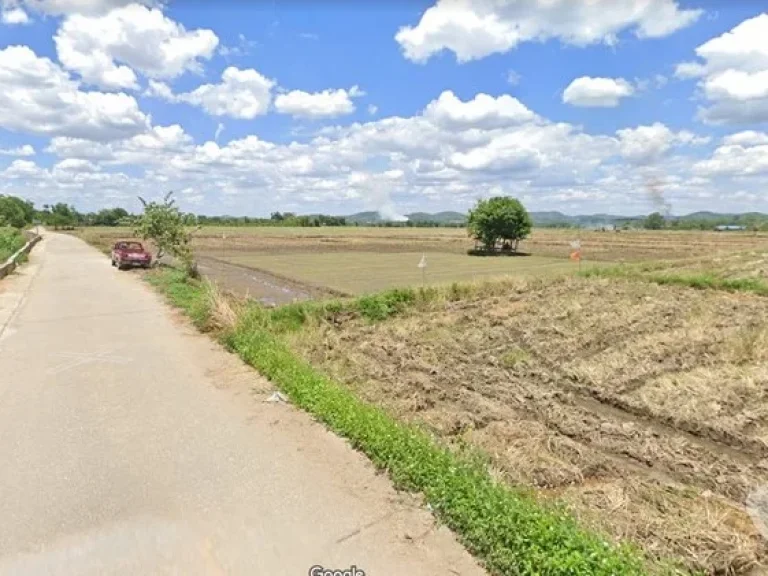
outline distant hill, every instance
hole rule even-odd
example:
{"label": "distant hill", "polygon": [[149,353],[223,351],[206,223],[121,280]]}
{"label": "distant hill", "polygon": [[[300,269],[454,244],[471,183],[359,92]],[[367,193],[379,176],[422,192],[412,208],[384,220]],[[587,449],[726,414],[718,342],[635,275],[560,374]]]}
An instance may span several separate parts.
{"label": "distant hill", "polygon": [[[410,221],[419,222],[436,222],[442,224],[447,224],[462,223],[466,221],[467,215],[463,213],[451,211],[446,211],[437,213],[417,212],[405,215]],[[350,215],[345,217],[348,222],[362,224],[374,224],[387,221],[381,217],[380,212],[372,211],[366,211]]]}
{"label": "distant hill", "polygon": [[558,211],[548,211],[538,212],[534,211],[529,213],[535,226],[551,226],[560,225],[589,227],[590,226],[603,226],[614,225],[628,221],[636,220],[643,217],[632,217],[604,214],[578,215],[573,216],[564,214]]}
{"label": "distant hill", "polygon": [[[558,211],[534,211],[530,213],[534,226],[545,227],[561,225],[566,226],[582,227],[619,226],[625,223],[635,223],[644,219],[646,215],[625,216],[600,213],[584,215],[568,215]],[[736,224],[751,220],[768,220],[768,214],[754,212],[738,214],[706,211],[700,211],[685,215],[669,217],[669,220],[685,221],[709,221],[721,223],[732,223]],[[435,222],[441,224],[461,224],[466,222],[468,214],[454,211],[445,211],[437,213],[417,212],[406,215],[411,222]],[[346,216],[347,222],[361,224],[378,224],[386,221],[377,211],[367,211]]]}
{"label": "distant hill", "polygon": [[453,211],[445,211],[432,214],[423,212],[419,212],[408,214],[407,216],[411,221],[430,222],[437,222],[443,224],[464,223],[467,219],[467,214]]}
{"label": "distant hill", "polygon": [[346,216],[345,217],[346,221],[349,223],[368,224],[381,222],[382,219],[378,212],[374,211],[369,211],[367,212],[362,212]]}

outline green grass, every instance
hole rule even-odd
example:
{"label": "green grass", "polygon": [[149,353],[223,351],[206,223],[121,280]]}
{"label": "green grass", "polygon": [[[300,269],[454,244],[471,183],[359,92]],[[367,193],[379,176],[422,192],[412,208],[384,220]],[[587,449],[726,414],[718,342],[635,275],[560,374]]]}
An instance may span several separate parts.
{"label": "green grass", "polygon": [[710,289],[734,292],[746,292],[753,293],[763,296],[768,296],[768,282],[758,278],[729,278],[721,276],[717,271],[706,271],[687,273],[658,271],[654,266],[616,266],[612,267],[596,267],[580,273],[585,277],[618,278],[647,281],[662,285],[673,285],[689,287],[697,289]]}
{"label": "green grass", "polygon": [[146,276],[147,280],[156,288],[164,294],[173,305],[182,309],[190,318],[198,329],[206,330],[210,314],[211,300],[207,291],[203,289],[200,282],[190,279],[181,271],[166,267]]}
{"label": "green grass", "polygon": [[[376,321],[432,299],[451,296],[449,288],[446,292],[423,290],[392,291],[363,299],[296,305],[270,311],[250,303],[241,310],[236,326],[220,334],[222,341],[286,393],[294,404],[305,410],[367,455],[378,468],[386,471],[398,488],[421,492],[438,518],[453,530],[468,549],[480,559],[491,573],[500,575],[599,576],[639,575],[645,573],[645,560],[640,552],[626,545],[617,545],[598,534],[584,530],[564,508],[538,501],[529,491],[516,489],[496,480],[490,475],[482,458],[450,450],[423,430],[396,420],[383,410],[360,400],[348,389],[326,377],[291,351],[281,334],[299,328],[313,316],[352,313]],[[151,282],[168,296],[169,300],[189,313],[199,327],[204,328],[212,313],[212,299],[205,284],[185,279],[182,274],[172,271],[159,271],[149,276]]]}
{"label": "green grass", "polygon": [[26,242],[24,235],[17,229],[10,227],[0,227],[0,264],[4,263],[9,258],[18,250],[24,246]]}
{"label": "green grass", "polygon": [[377,292],[394,287],[429,285],[471,281],[498,276],[532,277],[575,272],[578,266],[569,260],[536,256],[520,257],[479,257],[462,254],[432,252],[426,254],[427,262],[426,275],[417,266],[422,256],[422,252],[392,253],[354,252],[340,252],[318,253],[307,252],[284,254],[233,254],[227,257],[227,261],[241,265],[260,269],[316,286],[325,286],[344,293],[357,295]]}

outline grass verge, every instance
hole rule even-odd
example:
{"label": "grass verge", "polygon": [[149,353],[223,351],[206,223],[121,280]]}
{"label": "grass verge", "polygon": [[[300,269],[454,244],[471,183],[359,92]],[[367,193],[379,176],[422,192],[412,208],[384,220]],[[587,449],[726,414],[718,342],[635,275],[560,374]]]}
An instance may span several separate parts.
{"label": "grass verge", "polygon": [[26,240],[23,234],[15,228],[9,227],[0,227],[0,263],[4,262],[25,245]]}
{"label": "grass verge", "polygon": [[300,327],[312,315],[356,313],[375,321],[423,301],[451,294],[451,287],[446,292],[410,290],[389,292],[356,300],[294,305],[269,311],[253,304],[242,306],[230,319],[226,328],[217,322],[216,292],[203,283],[186,279],[178,271],[160,270],[148,276],[149,281],[167,296],[171,303],[183,309],[201,329],[219,328],[218,335],[225,345],[277,385],[292,401],[367,455],[377,467],[387,471],[397,488],[421,492],[438,518],[454,531],[469,551],[478,557],[492,574],[515,575],[573,575],[611,576],[644,574],[648,566],[639,550],[624,544],[616,544],[601,535],[584,530],[563,507],[541,503],[529,491],[515,489],[493,478],[481,456],[452,451],[421,429],[397,421],[380,408],[363,402],[344,387],[329,379],[291,351],[280,334]]}
{"label": "grass verge", "polygon": [[634,280],[642,280],[662,285],[675,285],[689,287],[697,289],[710,289],[734,292],[749,292],[768,297],[768,283],[758,278],[725,278],[714,272],[702,272],[690,274],[663,272],[651,269],[644,269],[634,266],[616,266],[589,269],[580,273],[581,276],[589,278],[618,278]]}

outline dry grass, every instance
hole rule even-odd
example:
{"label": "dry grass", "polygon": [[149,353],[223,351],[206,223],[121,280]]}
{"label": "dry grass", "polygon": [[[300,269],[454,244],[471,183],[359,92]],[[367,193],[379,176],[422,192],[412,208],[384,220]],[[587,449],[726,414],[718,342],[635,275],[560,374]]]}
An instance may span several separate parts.
{"label": "dry grass", "polygon": [[481,447],[510,482],[532,485],[544,494],[563,497],[584,520],[641,543],[651,553],[681,557],[690,565],[712,572],[741,573],[766,558],[766,547],[742,507],[750,490],[767,482],[768,373],[765,365],[768,300],[755,296],[615,280],[573,278],[456,302],[440,301],[429,309],[373,325],[358,320],[319,326],[297,337],[295,347],[369,401],[385,406],[398,417],[423,424],[449,441]]}

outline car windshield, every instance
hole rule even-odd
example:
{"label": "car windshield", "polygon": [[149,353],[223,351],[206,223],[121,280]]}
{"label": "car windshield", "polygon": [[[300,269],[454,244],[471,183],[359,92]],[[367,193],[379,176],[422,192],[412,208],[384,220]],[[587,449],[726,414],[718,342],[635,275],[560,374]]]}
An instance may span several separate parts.
{"label": "car windshield", "polygon": [[137,242],[128,242],[123,245],[124,250],[125,249],[131,251],[139,251],[143,250],[143,245]]}

